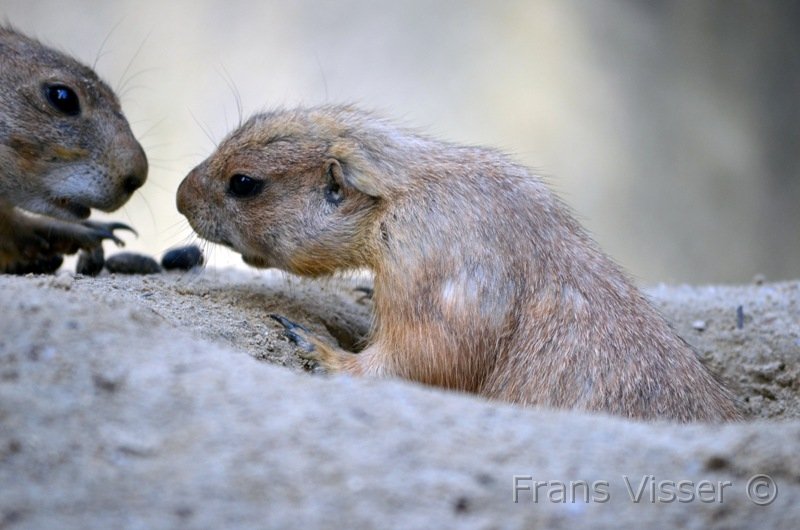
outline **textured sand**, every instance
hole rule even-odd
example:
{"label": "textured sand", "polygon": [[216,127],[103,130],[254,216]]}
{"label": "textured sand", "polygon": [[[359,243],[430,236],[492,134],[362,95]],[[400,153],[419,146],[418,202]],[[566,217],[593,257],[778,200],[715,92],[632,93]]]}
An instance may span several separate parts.
{"label": "textured sand", "polygon": [[[368,327],[371,303],[352,289],[366,280],[301,281],[274,274],[211,269],[200,273],[84,278],[63,272],[56,276],[0,277],[0,528],[62,528],[395,527],[524,528],[534,524],[551,528],[672,525],[690,528],[792,527],[800,516],[800,409],[798,405],[798,372],[800,365],[800,282],[734,287],[656,287],[649,291],[656,304],[739,397],[750,421],[726,426],[644,424],[611,417],[519,408],[405,383],[308,374],[268,314],[276,312],[303,323],[321,335],[353,346]],[[628,481],[635,490],[651,474],[655,480],[725,483],[722,502],[651,501],[648,487],[639,502],[632,501]],[[778,484],[778,498],[768,506],[756,506],[745,494],[749,478],[764,472]],[[585,480],[606,492],[585,502],[579,486],[575,502],[559,502],[558,484]],[[519,490],[519,503],[512,501],[512,476],[545,482],[535,503],[531,491]]]}

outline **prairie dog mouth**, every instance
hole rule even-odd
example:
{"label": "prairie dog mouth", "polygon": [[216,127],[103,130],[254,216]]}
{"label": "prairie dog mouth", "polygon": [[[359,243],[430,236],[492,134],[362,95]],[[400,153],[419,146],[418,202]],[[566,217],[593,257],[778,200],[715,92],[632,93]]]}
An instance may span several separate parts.
{"label": "prairie dog mouth", "polygon": [[242,254],[242,260],[248,265],[259,268],[270,268],[270,262],[266,258],[259,256],[246,255]]}
{"label": "prairie dog mouth", "polygon": [[72,217],[79,219],[87,219],[90,215],[91,211],[89,207],[75,201],[65,198],[55,198],[53,203],[57,208],[66,212]]}

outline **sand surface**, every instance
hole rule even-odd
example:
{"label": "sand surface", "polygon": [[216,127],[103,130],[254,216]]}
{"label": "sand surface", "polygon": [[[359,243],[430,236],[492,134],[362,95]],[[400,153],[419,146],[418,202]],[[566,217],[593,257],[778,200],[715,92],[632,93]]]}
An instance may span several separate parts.
{"label": "sand surface", "polygon": [[[738,396],[748,422],[725,426],[646,424],[605,416],[520,408],[398,381],[379,381],[310,373],[268,314],[281,313],[331,340],[356,349],[369,324],[371,305],[355,287],[369,284],[366,278],[312,282],[276,274],[211,269],[199,272],[89,278],[62,272],[55,276],[0,276],[0,528],[102,528],[355,527],[502,528],[649,525],[694,528],[792,527],[800,516],[800,282],[726,287],[658,286],[647,290],[657,306]],[[653,481],[732,482],[721,488],[723,499],[704,502],[696,491],[689,502],[651,498],[648,482],[637,502],[631,497],[651,475]],[[750,478],[766,473],[779,488],[774,503],[757,506],[746,494]],[[576,502],[560,502],[557,484],[584,481],[596,487],[587,503],[579,488]],[[536,503],[524,487],[514,503],[513,476],[523,485],[542,480]]]}

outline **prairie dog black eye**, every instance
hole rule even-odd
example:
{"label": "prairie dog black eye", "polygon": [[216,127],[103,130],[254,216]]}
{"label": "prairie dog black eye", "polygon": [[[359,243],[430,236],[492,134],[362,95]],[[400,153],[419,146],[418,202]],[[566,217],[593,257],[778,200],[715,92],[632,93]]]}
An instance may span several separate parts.
{"label": "prairie dog black eye", "polygon": [[246,198],[258,195],[262,190],[264,186],[264,181],[241,174],[235,174],[230,179],[228,189],[228,193],[232,196],[238,198]]}
{"label": "prairie dog black eye", "polygon": [[80,114],[81,108],[79,98],[73,89],[62,84],[45,85],[45,95],[47,100],[52,107],[63,114],[69,116],[76,116]]}

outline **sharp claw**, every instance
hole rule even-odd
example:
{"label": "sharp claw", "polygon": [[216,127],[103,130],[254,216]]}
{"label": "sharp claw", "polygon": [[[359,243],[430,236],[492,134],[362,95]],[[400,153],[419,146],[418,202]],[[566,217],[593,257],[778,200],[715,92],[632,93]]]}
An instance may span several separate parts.
{"label": "sharp claw", "polygon": [[[309,354],[315,351],[314,345],[301,336],[289,330],[285,330],[285,336],[302,350],[308,354]],[[316,359],[316,356],[308,355],[301,355],[300,356],[305,359]]]}
{"label": "sharp claw", "polygon": [[[295,332],[295,330],[301,330],[305,332],[309,332],[306,328],[289,320],[281,315],[273,314],[269,314],[270,317],[284,327],[284,336],[303,350],[308,353],[314,352],[315,348],[313,344],[307,340],[301,335]],[[309,357],[301,356],[304,358],[312,359],[315,357]]]}
{"label": "sharp claw", "polygon": [[280,324],[288,331],[292,331],[295,329],[300,329],[306,332],[309,332],[309,330],[303,326],[292,321],[280,315],[276,314],[271,314],[268,316]]}
{"label": "sharp claw", "polygon": [[280,324],[285,328],[288,328],[289,326],[293,324],[293,323],[284,317],[280,315],[276,314],[269,314],[268,316]]}
{"label": "sharp claw", "polygon": [[101,235],[102,239],[108,239],[112,241],[119,247],[124,247],[125,245],[124,241],[123,241],[110,231],[100,229],[102,230],[98,230],[99,234]]}
{"label": "sharp claw", "polygon": [[111,231],[118,230],[126,230],[132,233],[138,238],[138,233],[135,229],[124,223],[118,222],[112,222],[106,224],[106,228]]}
{"label": "sharp claw", "polygon": [[107,222],[109,223],[90,221],[84,221],[83,225],[99,232],[103,239],[108,239],[114,242],[117,246],[121,247],[125,246],[124,241],[119,238],[114,234],[114,230],[126,230],[131,232],[138,237],[138,232],[127,224],[119,222]]}

